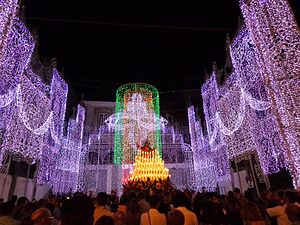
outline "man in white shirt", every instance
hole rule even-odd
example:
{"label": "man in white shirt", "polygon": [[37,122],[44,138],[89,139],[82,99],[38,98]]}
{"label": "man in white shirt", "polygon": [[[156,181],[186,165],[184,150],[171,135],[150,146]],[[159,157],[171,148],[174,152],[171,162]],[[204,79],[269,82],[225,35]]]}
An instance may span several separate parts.
{"label": "man in white shirt", "polygon": [[198,222],[196,214],[186,208],[185,206],[187,202],[186,196],[185,196],[183,192],[179,191],[173,198],[172,200],[175,207],[178,210],[184,215],[184,225],[198,225]]}
{"label": "man in white shirt", "polygon": [[105,216],[109,216],[113,218],[114,218],[114,213],[109,210],[105,207],[108,201],[108,197],[106,193],[104,192],[99,192],[97,196],[97,203],[98,203],[96,207],[95,206],[94,215],[94,224],[96,223],[98,219],[105,215]]}
{"label": "man in white shirt", "polygon": [[148,202],[150,203],[150,207],[151,207],[149,211],[142,214],[141,216],[140,225],[166,225],[166,218],[164,214],[158,212],[160,211],[157,210],[159,203],[159,199],[157,195],[153,195],[149,197]]}
{"label": "man in white shirt", "polygon": [[286,211],[286,207],[288,203],[295,203],[296,199],[296,192],[291,191],[287,191],[283,199],[284,205],[281,205],[266,209],[267,212],[270,217],[276,217],[277,223],[279,225],[291,225],[292,223],[288,218],[288,217],[285,211]]}

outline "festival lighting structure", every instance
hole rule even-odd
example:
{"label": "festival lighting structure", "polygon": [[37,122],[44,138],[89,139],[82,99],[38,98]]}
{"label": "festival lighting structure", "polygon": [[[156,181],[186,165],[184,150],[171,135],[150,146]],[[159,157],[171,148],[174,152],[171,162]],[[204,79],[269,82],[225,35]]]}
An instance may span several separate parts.
{"label": "festival lighting structure", "polygon": [[83,128],[85,116],[85,111],[84,107],[79,104],[77,108],[77,113],[75,119],[71,118],[68,124],[68,135],[62,139],[62,143],[60,148],[56,159],[57,161],[54,175],[52,184],[54,192],[58,192],[65,193],[71,191],[77,191],[79,174],[79,170],[82,147],[83,133]]}
{"label": "festival lighting structure", "polygon": [[169,176],[170,178],[169,171],[164,165],[164,162],[156,148],[152,149],[150,147],[147,142],[146,142],[144,146],[143,147],[139,146],[135,159],[135,163],[133,165],[133,169],[130,173],[129,181],[144,181],[151,180],[149,181],[162,180],[166,180]]}
{"label": "festival lighting structure", "polygon": [[68,92],[68,86],[62,78],[56,69],[55,70],[54,68],[52,77],[50,93],[52,106],[53,116],[52,122],[51,125],[51,136],[55,142],[55,143],[60,144],[61,144],[61,139],[63,135],[64,124],[65,120],[65,115],[66,107]]}
{"label": "festival lighting structure", "polygon": [[56,165],[58,161],[57,157],[62,145],[65,141],[66,137],[63,136],[63,132],[65,119],[65,114],[66,106],[68,91],[68,86],[62,78],[58,71],[54,67],[53,70],[51,79],[50,92],[50,97],[52,113],[52,118],[49,131],[45,137],[45,145],[42,153],[38,171],[37,178],[39,184],[47,184],[52,185],[53,179],[56,175]]}
{"label": "festival lighting structure", "polygon": [[137,145],[142,145],[146,139],[148,140],[152,146],[150,147],[156,147],[161,156],[161,136],[160,119],[159,98],[159,94],[157,89],[151,85],[142,83],[131,83],[120,86],[117,90],[116,97],[116,110],[114,150],[114,163],[119,165],[122,164],[133,164],[137,153]]}
{"label": "festival lighting structure", "polygon": [[289,169],[293,177],[295,187],[300,187],[300,160],[299,153],[300,149],[299,136],[300,131],[299,126],[299,116],[300,66],[300,45],[299,47],[300,35],[299,28],[287,0],[273,0],[265,1],[253,0],[251,1],[240,1],[240,5],[245,21],[247,28],[249,31],[254,44],[256,45],[260,72],[263,76],[270,101],[274,107],[272,108],[280,129],[280,133],[282,134],[286,151],[285,158],[288,163]]}
{"label": "festival lighting structure", "polygon": [[8,35],[7,39],[7,43],[5,47],[3,56],[0,62],[0,75],[1,81],[0,90],[0,94],[6,94],[10,90],[14,90],[19,82],[20,82],[25,68],[27,67],[35,45],[35,41],[23,22],[17,17],[13,21],[13,23]]}
{"label": "festival lighting structure", "polygon": [[[230,45],[230,52],[235,73],[230,76],[236,79],[229,79],[227,86],[226,92],[232,92],[235,87],[239,89],[240,87],[243,93],[246,105],[246,109],[249,113],[244,117],[250,123],[250,127],[252,139],[259,158],[260,164],[264,173],[265,174],[277,172],[281,168],[286,167],[286,163],[284,163],[284,155],[286,151],[284,148],[282,135],[281,135],[278,123],[274,114],[274,109],[271,104],[272,100],[267,92],[265,80],[261,68],[258,54],[258,49],[254,43],[246,26],[243,26]],[[248,104],[251,108],[247,109]],[[226,94],[222,95],[226,98]],[[237,101],[235,104],[240,104]],[[230,131],[226,133],[231,133]]]}
{"label": "festival lighting structure", "polygon": [[8,37],[9,34],[13,23],[13,21],[16,15],[18,6],[18,0],[4,0],[0,2],[0,61],[2,61],[6,46]]}

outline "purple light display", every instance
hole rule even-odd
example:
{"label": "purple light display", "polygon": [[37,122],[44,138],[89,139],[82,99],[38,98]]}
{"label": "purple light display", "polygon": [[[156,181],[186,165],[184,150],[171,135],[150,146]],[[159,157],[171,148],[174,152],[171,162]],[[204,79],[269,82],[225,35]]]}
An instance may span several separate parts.
{"label": "purple light display", "polygon": [[[195,168],[204,166],[207,176],[211,176],[212,170],[208,170],[203,163],[203,158],[211,159],[211,153],[217,151],[219,145],[223,145],[223,157],[227,154],[228,159],[238,158],[254,152],[258,157],[261,168],[264,174],[278,172],[280,168],[288,167],[293,175],[295,186],[299,187],[300,168],[299,145],[299,101],[299,90],[300,62],[299,58],[300,50],[300,33],[287,2],[283,0],[263,1],[241,1],[241,6],[247,26],[242,27],[230,45],[230,56],[235,70],[229,77],[223,86],[218,87],[216,76],[219,74],[214,70],[210,77],[202,87],[202,93],[209,148],[209,152],[203,151],[206,147],[202,146],[202,157],[195,162]],[[195,149],[199,149],[198,138],[203,136],[195,137],[196,123],[195,119],[189,119],[192,145]],[[189,111],[189,118],[193,118],[193,113]],[[216,167],[217,162],[212,163],[211,167]],[[217,178],[211,182],[217,182]],[[203,140],[205,144],[205,135]],[[205,184],[204,180],[201,185]]]}
{"label": "purple light display", "polygon": [[85,116],[85,111],[84,106],[78,105],[77,110],[76,119],[70,119],[68,125],[68,133],[67,137],[63,138],[62,141],[61,147],[58,152],[57,157],[56,171],[53,177],[52,187],[54,192],[59,192],[64,193],[72,191],[73,192],[77,191],[80,166],[80,161],[81,157],[83,133],[83,127]]}
{"label": "purple light display", "polygon": [[35,45],[34,39],[32,37],[29,31],[21,20],[17,17],[13,20],[13,24],[7,38],[7,43],[5,47],[3,56],[0,60],[0,75],[1,81],[0,90],[0,94],[6,94],[10,90],[15,89],[24,71],[28,64]]}
{"label": "purple light display", "polygon": [[0,3],[0,60],[1,62],[4,57],[3,57],[6,47],[8,35],[11,29],[11,27],[17,11],[18,1],[16,0],[2,0]]}
{"label": "purple light display", "polygon": [[65,119],[65,114],[67,99],[68,91],[68,87],[64,80],[61,77],[56,69],[55,70],[54,68],[52,77],[50,93],[52,105],[53,114],[53,118],[51,126],[51,135],[53,139],[56,143],[60,143],[60,140],[63,134],[64,123]]}
{"label": "purple light display", "polygon": [[[1,112],[0,125],[1,133],[0,158],[1,164],[3,156],[11,153],[15,156],[30,163],[39,162],[37,178],[39,184],[50,184],[55,191],[62,191],[67,192],[70,188],[76,190],[83,129],[84,113],[84,107],[78,106],[77,116],[74,121],[70,120],[68,130],[72,130],[68,136],[63,136],[64,120],[68,87],[61,77],[56,69],[53,70],[50,87],[44,83],[42,78],[34,72],[29,63],[35,46],[35,42],[32,35],[21,20],[15,16],[16,6],[15,1],[2,1],[0,4],[0,28],[1,32],[0,53],[0,114]],[[60,185],[56,184],[59,180]]]}
{"label": "purple light display", "polygon": [[[201,121],[197,118],[193,106],[188,109],[189,128],[191,145],[185,144],[180,133],[164,119],[161,119],[163,158],[170,165],[183,163],[187,165],[178,174],[171,177],[172,182],[179,187],[184,182],[192,189],[199,190],[204,186],[208,190],[214,190],[219,183],[230,180],[229,161],[238,158],[242,158],[254,153],[264,174],[274,173],[285,167],[291,171],[295,187],[300,187],[300,40],[300,32],[291,10],[286,0],[252,1],[240,1],[241,9],[245,20],[245,24],[230,43],[229,49],[234,71],[221,87],[218,83],[220,73],[215,67],[210,77],[203,85],[201,90],[206,128],[205,133],[202,129]],[[67,135],[64,135],[65,114],[68,92],[68,86],[55,68],[53,69],[50,86],[33,70],[30,63],[35,46],[34,38],[21,20],[16,16],[18,0],[2,0],[0,4],[0,149],[0,166],[4,156],[11,153],[30,163],[39,162],[38,183],[51,185],[54,192],[63,192],[76,191],[79,185],[81,190],[94,188],[95,177],[88,174],[92,171],[103,171],[103,167],[96,169],[93,163],[97,157],[97,165],[111,158],[113,146],[113,134],[114,118],[110,117],[107,127],[99,129],[99,133],[89,136],[89,142],[83,144],[83,126],[85,118],[85,108],[78,104],[76,117],[68,119]],[[105,181],[98,176],[96,183],[98,188]],[[115,182],[120,176],[120,170],[112,175]],[[189,181],[183,181],[181,177],[188,177]],[[78,175],[81,170],[85,177]]]}
{"label": "purple light display", "polygon": [[60,151],[62,143],[66,106],[68,91],[68,87],[64,80],[61,77],[57,70],[54,67],[52,75],[50,91],[51,108],[53,114],[50,126],[50,130],[45,137],[46,141],[46,145],[44,146],[43,151],[40,162],[38,171],[37,178],[39,184],[47,184],[52,185],[53,181],[53,178],[56,174],[56,166],[58,159],[58,152]]}
{"label": "purple light display", "polygon": [[274,0],[264,1],[254,0],[252,1],[241,1],[240,5],[245,21],[246,25],[254,44],[257,48],[257,60],[260,66],[260,73],[263,74],[263,77],[269,98],[273,106],[272,110],[279,128],[283,141],[285,152],[285,159],[293,177],[295,187],[300,187],[300,149],[300,140],[299,136],[300,132],[300,114],[299,105],[300,100],[299,96],[300,86],[300,34],[299,29],[289,5],[286,0]]}
{"label": "purple light display", "polygon": [[[15,10],[17,10],[9,7],[17,7],[11,0],[8,6],[8,1],[2,1],[0,4],[7,8],[1,8],[0,13],[0,26],[4,34],[0,48],[0,84],[1,106],[0,110],[1,112],[0,124],[2,132],[2,139],[0,147],[0,166],[2,163],[2,159],[8,149],[12,148],[12,138],[8,141],[6,137],[9,135],[8,130],[13,128],[10,126],[15,126],[18,122],[13,120],[17,120],[17,110],[16,105],[11,103],[16,102],[17,86],[24,69],[27,65],[34,47],[34,41],[28,30],[22,22],[18,18],[14,18]],[[13,13],[6,18],[5,13]],[[27,153],[25,153],[25,157],[28,158]]]}

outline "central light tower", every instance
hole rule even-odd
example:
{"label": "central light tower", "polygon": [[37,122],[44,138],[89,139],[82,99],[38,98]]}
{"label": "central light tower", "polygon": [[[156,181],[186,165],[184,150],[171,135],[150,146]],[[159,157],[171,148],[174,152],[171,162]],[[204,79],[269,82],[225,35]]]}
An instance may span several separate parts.
{"label": "central light tower", "polygon": [[158,91],[154,86],[143,83],[130,83],[121,86],[117,89],[116,96],[116,119],[115,124],[114,147],[114,163],[118,165],[131,164],[135,163],[135,158],[138,152],[138,146],[143,146],[147,140],[151,148],[156,148],[161,156],[162,149],[161,140],[160,118],[159,97]]}

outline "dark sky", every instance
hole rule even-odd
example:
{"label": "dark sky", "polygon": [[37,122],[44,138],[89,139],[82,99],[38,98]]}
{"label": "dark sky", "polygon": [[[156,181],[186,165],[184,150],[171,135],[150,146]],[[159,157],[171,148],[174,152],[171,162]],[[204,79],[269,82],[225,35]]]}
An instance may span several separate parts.
{"label": "dark sky", "polygon": [[211,0],[207,1],[197,0],[146,0],[87,0],[83,1],[65,0],[25,0],[27,23],[31,28],[35,27],[39,35],[39,53],[41,57],[58,58],[58,69],[64,69],[65,78],[78,95],[84,92],[84,98],[92,100],[114,101],[116,88],[125,83],[134,82],[145,82],[156,86],[161,93],[175,90],[200,89],[204,74],[204,70],[210,71],[212,61],[216,61],[219,67],[223,67],[225,60],[225,37],[228,32],[231,38],[235,33],[238,21],[238,15],[241,15],[237,0]]}

